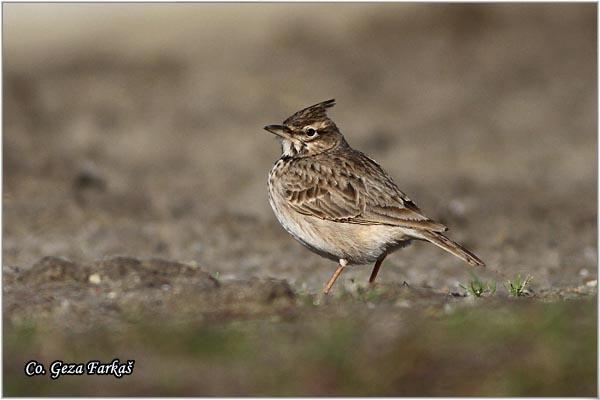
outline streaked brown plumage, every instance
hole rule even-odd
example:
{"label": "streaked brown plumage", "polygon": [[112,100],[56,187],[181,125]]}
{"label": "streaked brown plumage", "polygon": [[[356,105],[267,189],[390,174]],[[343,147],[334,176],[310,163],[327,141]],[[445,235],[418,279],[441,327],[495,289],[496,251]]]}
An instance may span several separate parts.
{"label": "streaked brown plumage", "polygon": [[363,264],[376,262],[370,281],[374,280],[386,255],[415,239],[428,241],[451,253],[472,265],[485,265],[478,257],[440,233],[448,230],[445,226],[430,219],[398,188],[386,172],[373,160],[349,146],[333,121],[327,117],[326,111],[335,104],[335,100],[327,100],[299,111],[284,121],[282,125],[268,125],[265,129],[281,137],[283,155],[272,168],[268,178],[270,203],[278,220],[289,233],[311,250],[325,257],[339,261],[340,265],[324,289],[326,294],[347,264]]}

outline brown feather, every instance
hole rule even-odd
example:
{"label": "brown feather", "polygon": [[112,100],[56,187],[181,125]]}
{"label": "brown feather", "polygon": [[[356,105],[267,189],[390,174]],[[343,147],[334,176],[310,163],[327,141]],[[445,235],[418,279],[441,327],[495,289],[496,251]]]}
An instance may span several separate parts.
{"label": "brown feather", "polygon": [[456,256],[473,266],[485,266],[485,263],[481,260],[474,254],[459,244],[451,240],[445,236],[437,232],[426,231],[421,233],[424,238],[430,242]]}
{"label": "brown feather", "polygon": [[[360,152],[352,149],[344,142],[340,148],[311,157],[303,157],[292,159],[284,164],[276,187],[287,199],[294,210],[302,214],[315,216],[325,220],[361,224],[379,224],[442,232],[448,228],[426,217],[421,211],[394,183],[378,164]],[[315,170],[320,170],[320,179],[312,179]],[[344,168],[338,166],[343,164]]]}

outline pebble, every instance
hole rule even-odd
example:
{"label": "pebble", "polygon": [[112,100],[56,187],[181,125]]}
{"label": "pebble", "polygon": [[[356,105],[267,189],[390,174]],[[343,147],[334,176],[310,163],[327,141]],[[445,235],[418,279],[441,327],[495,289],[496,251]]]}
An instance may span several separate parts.
{"label": "pebble", "polygon": [[458,216],[464,216],[467,210],[467,206],[464,201],[462,201],[458,199],[455,199],[450,201],[448,208],[449,208],[451,212]]}
{"label": "pebble", "polygon": [[596,253],[596,248],[594,247],[589,246],[584,249],[584,257],[595,264],[597,256]]}
{"label": "pebble", "polygon": [[98,273],[94,273],[89,276],[89,282],[96,285],[101,283],[101,278],[99,274]]}
{"label": "pebble", "polygon": [[406,308],[410,308],[411,306],[410,302],[407,300],[399,299],[394,305],[397,307]]}
{"label": "pebble", "polygon": [[597,285],[597,280],[591,280],[587,282],[586,281],[586,285],[589,287],[596,287]]}

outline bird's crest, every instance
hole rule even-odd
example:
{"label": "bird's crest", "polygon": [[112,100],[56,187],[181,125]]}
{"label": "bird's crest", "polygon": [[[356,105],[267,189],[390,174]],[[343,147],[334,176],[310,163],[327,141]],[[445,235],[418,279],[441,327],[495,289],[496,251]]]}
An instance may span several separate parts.
{"label": "bird's crest", "polygon": [[333,107],[335,104],[335,99],[331,99],[313,105],[303,109],[295,113],[284,121],[284,125],[291,126],[302,127],[307,124],[314,122],[324,121],[328,121],[330,119],[327,116],[327,109]]}

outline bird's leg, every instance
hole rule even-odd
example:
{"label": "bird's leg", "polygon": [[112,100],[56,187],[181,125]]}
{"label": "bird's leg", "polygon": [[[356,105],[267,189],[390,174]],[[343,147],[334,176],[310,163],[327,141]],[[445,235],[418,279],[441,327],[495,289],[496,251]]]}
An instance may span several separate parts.
{"label": "bird's leg", "polygon": [[339,259],[339,265],[338,267],[330,279],[327,283],[324,289],[324,294],[327,295],[338,278],[347,265],[348,264],[347,260],[343,259]]}
{"label": "bird's leg", "polygon": [[379,258],[376,262],[372,271],[371,275],[369,279],[369,283],[373,283],[375,280],[381,266],[386,256],[386,254],[385,254]]}

